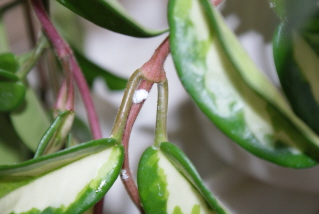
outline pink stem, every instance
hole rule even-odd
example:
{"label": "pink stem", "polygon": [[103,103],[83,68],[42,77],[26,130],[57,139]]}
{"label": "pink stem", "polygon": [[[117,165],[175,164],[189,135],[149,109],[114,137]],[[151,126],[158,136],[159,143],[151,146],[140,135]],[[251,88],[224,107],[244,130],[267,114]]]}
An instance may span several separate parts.
{"label": "pink stem", "polygon": [[70,59],[71,67],[73,70],[73,75],[76,82],[84,103],[90,126],[93,138],[94,139],[98,139],[102,138],[101,130],[100,127],[96,111],[91,97],[89,88],[83,75],[80,68],[77,63],[73,55]]}
{"label": "pink stem", "polygon": [[[122,168],[122,174],[121,178],[124,185],[131,199],[135,204],[142,214],[144,212],[143,208],[140,203],[140,199],[137,187],[130,169],[129,160],[129,141],[131,132],[135,121],[145,101],[138,103],[134,103],[132,104],[128,115],[126,124],[123,135],[122,142],[124,149],[125,153],[124,158],[124,162]],[[141,72],[145,79],[140,82],[138,89],[143,89],[149,92],[155,82],[161,82],[166,80],[166,76],[165,72],[163,68],[164,63],[170,51],[169,48],[169,41],[168,36],[157,49],[149,61],[144,64],[141,68]],[[125,171],[125,177],[123,175]]]}
{"label": "pink stem", "polygon": [[[145,101],[144,101],[140,103],[133,103],[130,109],[122,140],[122,143],[124,147],[124,162],[121,170],[125,170],[125,177],[123,171],[121,178],[123,183],[125,187],[128,192],[131,199],[135,204],[142,214],[144,211],[140,203],[140,200],[138,190],[133,177],[132,173],[130,169],[129,158],[129,141],[131,132],[136,119]],[[149,92],[151,89],[154,83],[143,79],[139,85],[138,89],[143,89]]]}
{"label": "pink stem", "polygon": [[211,0],[211,2],[212,2],[214,6],[218,6],[222,1],[223,3],[223,0]]}
{"label": "pink stem", "polygon": [[70,47],[59,34],[53,25],[48,16],[43,5],[41,0],[30,0],[30,2],[36,15],[39,20],[46,35],[54,48],[57,55],[61,62],[66,61],[74,78],[76,82],[83,100],[86,110],[93,138],[94,139],[100,139],[102,136],[98,120],[91,96],[90,97],[90,92],[82,73],[80,68],[77,63]]}
{"label": "pink stem", "polygon": [[157,49],[149,61],[144,64],[141,69],[142,71],[143,76],[148,80],[152,82],[161,82],[165,80],[166,76],[165,72],[163,68],[164,63],[170,51],[169,41],[169,37],[166,37],[165,39]]}
{"label": "pink stem", "polygon": [[[76,82],[83,100],[86,110],[92,134],[93,139],[98,139],[102,138],[102,136],[97,116],[90,93],[89,89],[80,68],[77,63],[70,47],[59,34],[53,25],[48,16],[46,12],[43,4],[41,0],[30,0],[30,2],[36,15],[39,20],[46,35],[54,48],[56,53],[62,64],[66,61],[68,67],[63,70],[70,71]],[[103,211],[103,198],[94,206],[94,214],[101,214]]]}

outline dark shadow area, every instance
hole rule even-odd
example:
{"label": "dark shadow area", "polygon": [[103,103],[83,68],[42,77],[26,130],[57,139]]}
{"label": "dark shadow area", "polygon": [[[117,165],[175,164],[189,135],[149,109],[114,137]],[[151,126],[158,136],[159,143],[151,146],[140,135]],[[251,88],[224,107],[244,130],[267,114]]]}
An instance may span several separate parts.
{"label": "dark shadow area", "polygon": [[272,39],[274,31],[278,25],[279,21],[275,14],[270,5],[268,0],[260,0],[262,1],[250,0],[241,1],[235,0],[229,0],[225,2],[225,7],[223,7],[222,14],[226,17],[231,15],[235,15],[239,20],[239,25],[235,30],[235,34],[240,35],[249,31],[256,31],[256,33],[263,35],[264,42],[270,42]]}

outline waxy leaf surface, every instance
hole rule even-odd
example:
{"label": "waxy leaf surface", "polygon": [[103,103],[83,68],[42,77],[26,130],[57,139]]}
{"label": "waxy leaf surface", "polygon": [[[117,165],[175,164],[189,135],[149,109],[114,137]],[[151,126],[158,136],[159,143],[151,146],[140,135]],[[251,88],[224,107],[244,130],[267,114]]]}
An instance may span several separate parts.
{"label": "waxy leaf surface", "polygon": [[318,55],[311,44],[309,44],[302,34],[296,31],[287,29],[285,24],[281,24],[278,29],[275,35],[273,46],[274,57],[277,71],[283,90],[291,105],[295,113],[319,135],[319,125],[317,122],[317,118],[319,118],[319,59]]}
{"label": "waxy leaf surface", "polygon": [[15,74],[19,67],[18,61],[16,59],[15,55],[11,53],[3,53],[5,54],[0,54],[0,112],[6,112],[11,111],[15,109],[23,102],[25,94],[25,89],[24,85],[20,82],[17,82],[18,78]]}
{"label": "waxy leaf surface", "polygon": [[150,37],[158,35],[165,31],[158,31],[149,29],[141,25],[130,16],[127,13],[117,0],[107,0],[109,1],[101,0],[89,0],[91,1],[83,0],[57,0],[57,1],[77,14],[97,25],[115,32],[136,37]]}
{"label": "waxy leaf surface", "polygon": [[229,213],[225,207],[213,196],[205,186],[195,168],[182,151],[171,143],[162,143],[159,148],[149,147],[143,154],[140,160],[139,164],[137,177],[138,187],[142,205],[146,213],[171,214],[189,214],[199,214],[213,213],[224,214]]}
{"label": "waxy leaf surface", "polygon": [[0,69],[6,71],[13,73],[14,73],[18,70],[19,64],[14,54],[10,53],[2,53],[4,54],[0,54]]}
{"label": "waxy leaf surface", "polygon": [[116,144],[115,139],[102,139],[89,142],[53,154],[36,158],[16,165],[0,166],[0,201],[1,213],[6,214],[14,214],[21,213],[26,214],[45,213],[60,214],[64,213],[81,214],[87,210],[100,200],[112,185],[118,176],[123,160],[123,150],[122,146]]}
{"label": "waxy leaf surface", "polygon": [[317,164],[319,149],[319,140],[315,133],[300,120],[291,110],[285,101],[275,88],[256,67],[245,52],[236,38],[226,25],[217,11],[208,0],[171,0],[169,7],[169,22],[171,30],[170,38],[171,50],[176,68],[180,78],[185,88],[206,116],[234,141],[250,152],[262,158],[282,166],[297,168],[311,167]]}
{"label": "waxy leaf surface", "polygon": [[0,81],[0,112],[5,112],[12,111],[21,105],[24,100],[25,96],[25,88],[23,84],[19,82],[4,81]]}

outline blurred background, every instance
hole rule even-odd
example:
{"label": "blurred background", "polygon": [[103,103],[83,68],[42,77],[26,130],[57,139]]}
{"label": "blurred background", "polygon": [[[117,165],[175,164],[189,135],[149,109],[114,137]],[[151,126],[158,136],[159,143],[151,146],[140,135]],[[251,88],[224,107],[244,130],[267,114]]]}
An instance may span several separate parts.
{"label": "blurred background", "polygon": [[[319,167],[303,170],[293,170],[277,167],[253,157],[223,136],[200,112],[184,90],[176,74],[171,57],[169,57],[165,65],[169,83],[169,91],[168,135],[170,142],[179,146],[188,156],[197,168],[207,185],[218,198],[235,214],[314,214],[319,213]],[[278,82],[274,69],[271,44],[273,33],[279,21],[272,10],[268,0],[247,0],[243,1],[233,0],[228,0],[218,7],[223,14],[230,27],[234,30],[241,42],[257,65],[269,78],[277,86]],[[127,79],[133,72],[147,61],[158,46],[169,34],[165,34],[157,37],[144,39],[134,38],[114,33],[96,26],[82,19],[79,19],[84,31],[83,38],[80,34],[75,40],[83,40],[83,50],[90,59],[105,68]],[[141,112],[132,133],[130,144],[130,159],[133,172],[136,172],[138,160],[143,151],[153,144],[157,95],[154,87]],[[166,15],[167,11],[167,0],[120,0],[127,11],[137,20],[145,26],[155,29],[164,29],[168,27]],[[109,136],[123,93],[122,91],[110,91],[100,78],[94,82],[93,95],[103,132],[103,137]],[[30,49],[32,44],[26,35],[27,30],[25,26],[26,12],[22,7],[18,7],[4,17],[11,46],[13,51],[18,54],[22,53]],[[119,178],[105,197],[104,214],[138,214],[137,210],[130,201]],[[76,112],[85,120],[84,110],[78,95]],[[30,74],[29,80],[33,87],[38,87],[38,82],[35,74]],[[51,1],[53,9],[59,6],[55,1]],[[0,0],[1,5],[10,0]]]}

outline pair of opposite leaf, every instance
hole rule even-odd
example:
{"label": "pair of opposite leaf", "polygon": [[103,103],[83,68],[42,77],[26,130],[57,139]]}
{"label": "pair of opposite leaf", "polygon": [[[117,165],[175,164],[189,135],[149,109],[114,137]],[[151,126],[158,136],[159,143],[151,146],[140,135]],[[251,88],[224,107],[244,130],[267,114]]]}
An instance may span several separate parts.
{"label": "pair of opposite leaf", "polygon": [[[191,1],[173,0],[170,4],[169,20],[171,29],[171,44],[174,61],[183,83],[189,92],[205,113],[223,130],[233,139],[256,155],[284,166],[300,168],[316,165],[318,139],[315,134],[294,115],[275,89],[257,70],[244,53],[238,43],[222,21],[218,14],[206,0]],[[198,213],[203,212],[222,213],[226,212],[205,188],[185,156],[174,145],[167,143],[161,143],[159,147],[147,149],[143,155],[139,165],[138,178],[139,189],[143,206],[147,213]],[[27,162],[16,167],[16,172],[14,167],[2,168],[3,180],[9,182],[7,193],[3,193],[0,200],[15,192],[19,192],[24,184],[31,184],[41,178],[50,177],[51,173],[58,173],[61,165],[55,164],[49,164],[51,168],[42,175],[33,164],[39,165],[51,162],[46,160],[65,155],[74,158],[70,168],[78,163],[78,159],[89,162],[90,158],[97,159],[98,154],[109,151],[108,157],[115,156],[113,168],[102,175],[109,175],[108,181],[114,180],[118,176],[122,153],[121,146],[115,143],[106,149],[109,140],[101,140],[100,144],[106,146],[102,150],[86,152],[97,142],[88,143],[57,153]],[[80,197],[83,201],[89,200],[86,194],[94,189],[89,181],[87,190],[81,185],[80,191],[73,195],[73,201],[54,208],[49,201],[42,209],[52,210],[56,209],[58,213],[78,208],[83,211],[90,207],[84,203],[79,203],[85,206],[75,205]],[[193,192],[184,202],[177,201],[174,178],[183,190]],[[25,180],[27,173],[34,173],[36,178]],[[104,169],[96,167],[95,175]],[[107,188],[102,185],[100,189],[104,194]],[[311,157],[307,156],[302,152],[309,153]],[[78,151],[79,155],[74,155]],[[105,165],[109,165],[104,160]]]}
{"label": "pair of opposite leaf", "polygon": [[[19,164],[0,167],[0,206],[4,213],[83,213],[100,200],[112,185],[118,176],[123,162],[123,147],[118,140],[110,138],[92,141],[58,152],[49,155],[41,156],[49,143],[61,132],[66,133],[64,129],[72,112],[66,111],[60,113],[39,143],[34,159]],[[142,205],[147,213],[229,213],[207,189],[193,166],[182,151],[172,144],[162,141],[159,145],[148,148],[141,157],[138,172],[138,184]]]}
{"label": "pair of opposite leaf", "polygon": [[[113,138],[92,141],[55,153],[30,160],[17,165],[0,167],[0,206],[3,213],[83,213],[103,197],[119,175],[123,160],[123,147]],[[142,203],[146,213],[228,213],[224,207],[217,201],[204,185],[195,169],[183,153],[173,144],[162,142],[158,148],[151,147],[146,150],[140,160],[138,172],[138,185]]]}

